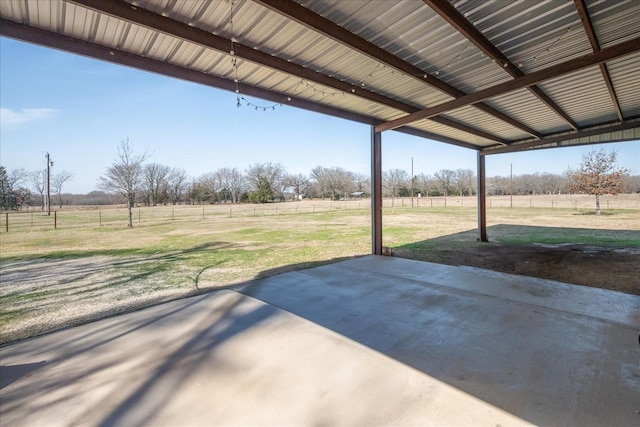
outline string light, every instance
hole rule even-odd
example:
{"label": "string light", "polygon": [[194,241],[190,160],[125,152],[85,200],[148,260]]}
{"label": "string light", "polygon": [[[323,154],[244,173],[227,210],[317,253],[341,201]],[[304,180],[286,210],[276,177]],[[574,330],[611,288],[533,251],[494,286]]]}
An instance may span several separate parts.
{"label": "string light", "polygon": [[239,108],[244,104],[249,107],[253,107],[256,111],[260,109],[266,111],[270,109],[274,111],[277,106],[282,106],[285,101],[291,101],[291,97],[289,95],[280,102],[268,105],[259,105],[252,102],[242,95],[240,89],[240,81],[238,75],[238,60],[236,56],[235,47],[237,40],[234,36],[234,11],[233,7],[236,0],[226,0],[230,5],[230,17],[229,21],[231,37],[231,44],[229,52],[231,58],[231,62],[233,70],[236,98],[236,106]]}
{"label": "string light", "polygon": [[572,29],[573,25],[567,28],[558,38],[545,47],[539,50],[537,54],[532,57],[532,62],[535,62],[538,58],[546,53],[548,53],[551,49],[553,47],[561,41]]}
{"label": "string light", "polygon": [[435,75],[439,75],[442,68],[450,68],[453,63],[458,60],[461,59],[463,53],[469,45],[471,41],[467,41],[460,52],[459,52],[448,61],[444,66],[445,67],[441,67],[434,72]]}

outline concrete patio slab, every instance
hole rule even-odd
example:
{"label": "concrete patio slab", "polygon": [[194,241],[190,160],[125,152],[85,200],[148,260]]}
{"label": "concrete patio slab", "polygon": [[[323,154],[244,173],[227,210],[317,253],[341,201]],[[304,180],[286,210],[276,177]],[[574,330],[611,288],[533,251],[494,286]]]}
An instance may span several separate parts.
{"label": "concrete patio slab", "polygon": [[60,425],[485,425],[637,426],[640,422],[640,297],[620,293],[464,267],[456,267],[385,257],[370,256],[258,280],[234,288],[173,302],[13,344],[0,348],[0,424],[13,426]]}

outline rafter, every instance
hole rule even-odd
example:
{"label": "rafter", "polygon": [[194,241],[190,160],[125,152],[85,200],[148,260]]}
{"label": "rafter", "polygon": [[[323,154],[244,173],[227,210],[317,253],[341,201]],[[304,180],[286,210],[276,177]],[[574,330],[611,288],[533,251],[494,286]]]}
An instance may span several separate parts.
{"label": "rafter", "polygon": [[[596,52],[600,51],[600,45],[590,18],[587,7],[583,0],[574,0],[574,3],[586,34],[589,40],[593,51]],[[606,64],[602,63],[599,66],[610,96],[620,122],[624,122],[624,118],[616,92],[614,87]]]}
{"label": "rafter", "polygon": [[[41,29],[36,28],[0,18],[0,36],[7,37],[104,61],[176,78],[198,84],[233,92],[237,88],[233,81],[209,74],[126,52]],[[329,106],[316,103],[305,99],[244,84],[239,83],[240,90],[247,95],[278,103],[285,101],[286,105],[361,123],[369,125],[375,125],[381,123],[371,117]],[[462,141],[413,128],[401,127],[397,131],[420,137],[439,141],[466,148],[477,149],[474,145]]]}
{"label": "rafter", "polygon": [[[515,78],[521,77],[525,74],[514,64],[489,40],[450,3],[446,0],[423,0],[423,2],[439,15],[486,55],[501,66],[499,67]],[[579,127],[566,112],[559,107],[542,89],[535,85],[527,88],[529,91],[558,115],[576,131]]]}
{"label": "rafter", "polygon": [[[256,50],[250,47],[216,35],[186,24],[130,4],[119,1],[87,0],[68,0],[71,2],[154,30],[159,31],[190,42],[228,54],[233,44],[234,56],[301,78],[306,81],[317,83],[333,89],[347,93],[408,113],[412,113],[421,110],[414,106],[362,88],[282,59],[276,56]],[[465,126],[465,131],[474,135],[504,144],[504,140],[498,137],[476,129],[470,126]],[[450,125],[458,122],[449,121]]]}
{"label": "rafter", "polygon": [[376,126],[376,131],[382,131],[389,130],[453,110],[480,102],[510,92],[537,84],[550,79],[558,77],[614,59],[640,51],[640,38],[635,38],[611,47],[540,70],[523,76],[507,82],[502,83],[436,106]]}
{"label": "rafter", "polygon": [[[304,7],[291,0],[253,0],[254,2],[262,5],[305,26],[329,37],[355,50],[420,81],[452,97],[456,98],[466,95],[465,92],[429,74],[425,71],[409,63],[368,41],[350,32],[344,28]],[[530,127],[486,104],[478,103],[475,107],[527,133],[539,138],[541,134]]]}

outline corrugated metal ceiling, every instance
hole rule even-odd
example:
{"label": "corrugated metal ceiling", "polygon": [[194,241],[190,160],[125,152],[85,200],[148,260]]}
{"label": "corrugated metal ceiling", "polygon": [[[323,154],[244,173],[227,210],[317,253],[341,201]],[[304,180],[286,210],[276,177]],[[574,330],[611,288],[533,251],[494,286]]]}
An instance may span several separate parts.
{"label": "corrugated metal ceiling", "polygon": [[[4,0],[0,2],[3,35],[160,72],[230,90],[240,90],[239,97],[259,96],[270,102],[283,103],[377,125],[402,118],[406,123],[384,125],[490,153],[534,147],[561,145],[563,139],[575,144],[634,138],[640,125],[640,1],[487,1],[457,0],[449,2],[430,0],[376,1],[204,0],[177,1],[167,0]],[[457,104],[430,119],[408,116],[484,90],[491,90],[511,83],[515,85],[477,102]],[[597,61],[565,75],[564,67],[595,56],[589,36],[589,21],[599,47],[595,52],[613,52],[625,43],[625,51],[606,61],[602,70]],[[517,85],[527,75],[546,72],[552,66],[557,72],[533,84]],[[172,65],[161,71],[157,61]],[[586,6],[586,15],[580,15],[581,5]]]}

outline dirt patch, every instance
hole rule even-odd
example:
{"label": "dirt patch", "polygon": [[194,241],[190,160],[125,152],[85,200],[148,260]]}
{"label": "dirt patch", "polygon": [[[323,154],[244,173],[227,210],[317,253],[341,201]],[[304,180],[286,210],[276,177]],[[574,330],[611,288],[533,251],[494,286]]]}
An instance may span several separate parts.
{"label": "dirt patch", "polygon": [[640,295],[640,248],[621,248],[574,244],[511,244],[487,243],[454,250],[435,250],[418,256],[400,251],[397,255],[426,261],[451,265],[464,265],[521,275],[530,276],[570,283],[607,289]]}

